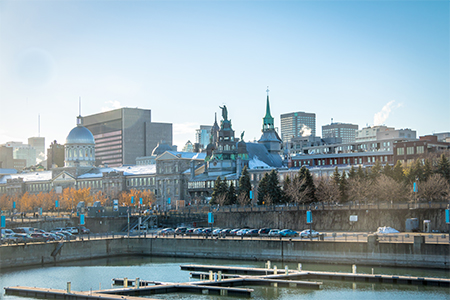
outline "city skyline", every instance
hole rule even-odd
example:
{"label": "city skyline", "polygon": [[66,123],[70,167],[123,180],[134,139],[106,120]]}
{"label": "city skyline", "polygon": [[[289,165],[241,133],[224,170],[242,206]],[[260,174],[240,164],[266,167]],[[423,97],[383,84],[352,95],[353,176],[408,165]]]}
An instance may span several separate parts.
{"label": "city skyline", "polygon": [[39,1],[33,2],[1,1],[0,17],[0,145],[9,141],[26,142],[28,138],[38,136],[38,115],[40,115],[40,136],[46,138],[46,149],[54,139],[63,145],[70,130],[76,125],[79,96],[82,100],[82,116],[122,107],[135,107],[152,110],[152,121],[173,123],[173,140],[180,150],[188,140],[195,141],[195,130],[202,125],[213,125],[215,111],[220,116],[219,106],[226,104],[236,133],[245,132],[245,141],[259,140],[265,111],[266,89],[269,85],[271,112],[280,131],[280,114],[298,111],[316,114],[317,135],[321,136],[321,127],[332,122],[354,123],[360,126],[384,124],[396,128],[411,128],[421,135],[450,131],[449,68],[449,10],[447,1],[358,2],[326,1],[271,2],[173,2],[143,1],[131,2],[75,1],[65,2]]}

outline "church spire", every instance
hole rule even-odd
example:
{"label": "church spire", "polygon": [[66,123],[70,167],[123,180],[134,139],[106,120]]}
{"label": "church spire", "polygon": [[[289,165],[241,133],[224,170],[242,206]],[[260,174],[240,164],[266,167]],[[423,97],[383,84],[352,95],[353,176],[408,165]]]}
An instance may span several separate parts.
{"label": "church spire", "polygon": [[267,93],[266,110],[266,114],[264,118],[263,119],[263,128],[262,130],[263,132],[267,130],[274,130],[274,119],[271,115],[270,110],[269,95],[269,91],[268,86],[266,91]]}

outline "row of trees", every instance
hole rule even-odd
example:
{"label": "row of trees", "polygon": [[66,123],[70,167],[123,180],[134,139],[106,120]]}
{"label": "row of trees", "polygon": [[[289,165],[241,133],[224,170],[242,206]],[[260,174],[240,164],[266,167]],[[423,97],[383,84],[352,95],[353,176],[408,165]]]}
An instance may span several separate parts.
{"label": "row of trees", "polygon": [[[425,201],[447,200],[450,195],[450,163],[448,157],[443,154],[439,157],[429,157],[425,159],[418,159],[407,165],[403,165],[399,160],[393,168],[387,164],[383,166],[378,160],[371,168],[351,167],[348,173],[344,171],[340,173],[336,167],[332,177],[322,176],[314,179],[308,168],[302,167],[298,173],[291,177],[287,175],[281,185],[280,183],[278,173],[275,169],[265,174],[257,186],[257,204],[262,205],[293,203],[365,201],[406,201],[414,199]],[[230,205],[236,204],[246,205],[251,203],[250,194],[251,188],[250,179],[247,168],[244,169],[237,189],[232,182],[228,184],[226,179],[217,178],[213,191],[211,204]],[[415,183],[418,191],[413,191],[413,183]]]}
{"label": "row of trees", "polygon": [[[84,201],[87,205],[92,204],[96,201],[100,201],[101,205],[112,205],[112,200],[99,191],[92,194],[90,188],[77,189],[71,188],[65,188],[62,193],[57,193],[53,190],[49,192],[36,194],[29,193],[27,192],[22,195],[17,195],[9,196],[3,193],[0,197],[0,210],[12,210],[14,201],[16,210],[23,212],[35,212],[38,208],[42,208],[45,211],[53,211],[56,209],[64,211],[74,210],[80,201]],[[131,197],[134,196],[135,204],[139,203],[139,199],[142,198],[144,206],[153,204],[156,200],[155,196],[151,191],[147,190],[142,191],[133,189],[129,191],[124,191],[120,193],[118,198],[120,204],[131,205]],[[58,208],[56,208],[56,201],[58,201]]]}

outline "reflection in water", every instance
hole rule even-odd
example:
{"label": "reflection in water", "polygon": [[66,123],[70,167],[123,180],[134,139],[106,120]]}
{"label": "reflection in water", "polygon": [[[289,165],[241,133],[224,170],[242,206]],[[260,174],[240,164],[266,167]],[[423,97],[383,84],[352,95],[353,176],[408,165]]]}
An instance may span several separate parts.
{"label": "reflection in water", "polygon": [[[17,285],[35,287],[45,287],[61,289],[65,289],[68,281],[72,283],[72,290],[81,291],[95,290],[100,287],[104,289],[110,288],[112,283],[111,279],[116,277],[139,278],[146,280],[151,280],[167,282],[184,282],[193,281],[188,272],[180,270],[180,264],[208,264],[250,267],[264,267],[264,262],[181,258],[143,257],[130,256],[62,263],[54,266],[6,270],[0,271],[0,279],[1,299],[10,300],[24,300],[20,297],[3,295],[3,287]],[[366,300],[387,298],[411,300],[416,299],[450,299],[450,290],[445,288],[406,285],[335,281],[324,280],[320,290],[311,290],[289,287],[245,286],[254,289],[252,299],[266,300],[271,299],[287,300],[300,299],[362,299]],[[434,270],[375,267],[374,273],[450,278],[449,272],[445,270]],[[219,300],[238,299],[234,297],[174,293],[170,294],[153,295],[145,297],[156,299]],[[302,263],[303,270],[310,270],[340,272],[351,272],[351,265],[324,265]],[[358,266],[358,273],[372,273],[372,267]],[[290,270],[299,267],[297,263],[287,263]],[[283,266],[286,264],[277,262],[273,265]]]}

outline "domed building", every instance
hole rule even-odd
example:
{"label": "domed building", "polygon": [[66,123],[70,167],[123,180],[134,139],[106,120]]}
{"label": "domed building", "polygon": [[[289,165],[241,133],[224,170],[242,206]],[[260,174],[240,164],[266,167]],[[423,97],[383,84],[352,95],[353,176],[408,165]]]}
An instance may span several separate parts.
{"label": "domed building", "polygon": [[65,146],[65,167],[77,167],[81,166],[88,167],[93,167],[95,163],[95,140],[93,135],[86,127],[82,126],[81,121],[81,115],[77,119],[77,126],[71,130],[66,139]]}

